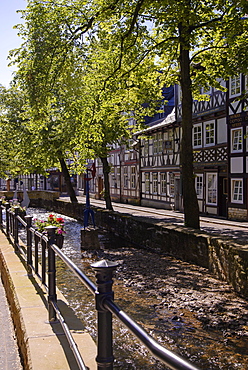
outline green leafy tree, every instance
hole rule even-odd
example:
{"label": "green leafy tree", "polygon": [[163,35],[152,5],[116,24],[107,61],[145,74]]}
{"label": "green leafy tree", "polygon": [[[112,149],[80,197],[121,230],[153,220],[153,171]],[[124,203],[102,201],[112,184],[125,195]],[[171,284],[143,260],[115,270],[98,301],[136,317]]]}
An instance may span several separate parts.
{"label": "green leafy tree", "polygon": [[192,139],[192,97],[199,98],[199,87],[210,85],[222,89],[217,79],[235,75],[240,72],[247,72],[247,20],[245,15],[247,11],[247,1],[194,1],[190,0],[182,1],[155,1],[145,0],[131,1],[125,0],[109,1],[94,0],[86,3],[85,10],[93,27],[105,27],[106,32],[119,42],[119,70],[122,63],[123,56],[130,48],[137,44],[142,45],[140,53],[136,55],[136,69],[140,68],[140,64],[150,54],[156,55],[159,69],[163,71],[161,80],[165,85],[177,83],[181,86],[182,94],[182,132],[181,155],[185,225],[199,229],[199,211],[194,182]]}
{"label": "green leafy tree", "polygon": [[[46,1],[33,0],[29,2],[25,13],[26,27],[21,33],[28,38],[19,57],[24,63],[24,78],[34,101],[34,106],[42,113],[54,98],[52,86],[60,81],[62,86],[64,77],[69,75],[66,71],[74,65],[69,62],[76,56],[80,55],[81,67],[78,63],[78,69],[83,72],[86,61],[92,68],[94,59],[97,67],[98,82],[101,82],[106,92],[110,84],[127,79],[136,71],[138,77],[134,83],[137,96],[145,90],[139,87],[140,70],[149,79],[151,66],[145,61],[156,58],[157,68],[163,72],[159,79],[161,83],[167,85],[175,83],[180,84],[182,92],[182,132],[181,155],[185,225],[199,229],[199,209],[194,184],[192,138],[192,97],[199,98],[199,86],[209,85],[221,88],[216,78],[226,78],[231,75],[247,71],[247,21],[245,17],[247,10],[247,0],[231,1],[204,1],[188,0],[184,1],[130,0],[95,0],[83,2],[79,0],[70,1],[66,0]],[[93,123],[97,127],[101,121],[96,112],[105,117],[99,106],[96,108]],[[110,58],[112,68],[106,67],[104,58]],[[155,83],[156,89],[161,90],[161,85]],[[138,106],[129,105],[130,111]],[[105,69],[105,80],[101,77]],[[90,47],[98,44],[95,50]],[[104,141],[99,140],[100,147]],[[107,54],[108,48],[112,54]],[[82,108],[87,110],[87,104]],[[127,104],[125,111],[129,112]]]}
{"label": "green leafy tree", "polygon": [[34,124],[31,115],[27,97],[23,91],[13,85],[10,89],[5,89],[3,86],[0,91],[0,122],[1,160],[0,169],[2,177],[17,176],[18,174],[41,173],[47,176],[47,169],[54,167],[60,166],[64,175],[71,201],[77,201],[74,190],[72,187],[68,168],[66,164],[66,157],[71,159],[74,152],[70,152],[70,142],[67,138],[67,131],[62,129],[58,122],[60,117],[56,116],[56,120],[52,115],[48,120],[43,118],[41,122]]}
{"label": "green leafy tree", "polygon": [[[109,166],[107,160],[107,155],[112,145],[120,140],[124,140],[131,136],[133,128],[129,124],[129,117],[135,115],[136,129],[138,123],[142,123],[142,117],[150,112],[161,97],[161,92],[156,88],[158,72],[153,61],[153,56],[145,60],[138,71],[133,71],[131,65],[135,70],[138,47],[133,42],[128,53],[123,54],[120,63],[119,56],[119,39],[115,40],[105,27],[98,27],[91,32],[85,32],[89,30],[92,23],[83,13],[79,12],[76,2],[71,3],[66,1],[56,2],[49,1],[45,4],[39,1],[30,1],[24,15],[27,25],[20,27],[20,32],[26,40],[18,51],[13,51],[12,55],[19,67],[16,78],[26,92],[30,106],[29,113],[32,120],[32,127],[42,139],[46,139],[45,148],[49,142],[51,152],[62,153],[69,149],[70,155],[74,150],[81,158],[85,158],[85,152],[91,157],[100,157],[103,162],[105,186],[105,196],[107,208],[112,209],[108,182]],[[79,158],[73,164],[78,172],[81,168]],[[85,33],[85,39],[82,43],[82,32]],[[145,76],[148,69],[150,70],[149,76]],[[81,28],[80,22],[86,23]],[[141,103],[147,103],[145,108]]]}

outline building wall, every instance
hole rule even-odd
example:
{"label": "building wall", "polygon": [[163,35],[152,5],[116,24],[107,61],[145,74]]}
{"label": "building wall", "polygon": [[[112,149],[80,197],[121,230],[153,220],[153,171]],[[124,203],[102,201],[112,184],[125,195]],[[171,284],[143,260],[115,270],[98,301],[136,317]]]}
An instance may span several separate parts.
{"label": "building wall", "polygon": [[[193,142],[195,181],[200,213],[232,218],[247,219],[248,197],[248,108],[247,97],[237,100],[237,96],[230,98],[229,94],[211,87],[209,91],[201,92],[209,95],[209,100],[193,101],[193,127],[192,138]],[[175,111],[164,117],[159,114],[147,120],[147,128],[143,133],[143,138],[139,138],[139,132],[134,138],[136,144],[132,143],[127,146],[116,147],[110,152],[109,159],[111,166],[110,184],[112,199],[117,201],[144,205],[154,207],[183,211],[183,201],[180,162],[181,120],[181,112],[180,91],[176,85],[175,89],[176,101]],[[242,149],[235,152],[231,150],[233,136],[232,132],[238,128],[242,129]],[[102,185],[99,180],[103,178],[101,165],[98,165],[97,176],[94,193],[96,197],[101,197],[99,189]],[[247,78],[243,75],[240,80],[241,91],[248,90]],[[227,83],[227,88],[232,90],[232,85]],[[221,80],[221,85],[225,87],[226,82]],[[241,194],[241,198],[234,199],[234,194],[237,198]]]}
{"label": "building wall", "polygon": [[244,95],[243,92],[248,91],[247,76],[239,75],[229,80],[228,109],[228,135],[229,157],[229,172],[228,170],[229,185],[228,218],[233,219],[247,220],[248,198],[247,200],[248,190],[248,141],[247,137],[248,127],[248,105],[247,94]]}

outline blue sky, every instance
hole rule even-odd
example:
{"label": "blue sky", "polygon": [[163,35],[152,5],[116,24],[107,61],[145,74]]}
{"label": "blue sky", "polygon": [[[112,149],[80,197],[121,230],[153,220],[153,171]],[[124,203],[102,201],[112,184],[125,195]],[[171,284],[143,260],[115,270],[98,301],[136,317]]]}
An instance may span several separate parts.
{"label": "blue sky", "polygon": [[26,0],[0,0],[0,12],[1,16],[0,29],[0,84],[1,84],[7,87],[12,78],[12,74],[14,70],[14,66],[8,67],[9,62],[7,59],[9,50],[14,49],[20,46],[22,39],[17,36],[17,30],[13,29],[13,26],[21,22],[20,15],[16,13],[17,10],[21,10],[25,9],[26,5]]}

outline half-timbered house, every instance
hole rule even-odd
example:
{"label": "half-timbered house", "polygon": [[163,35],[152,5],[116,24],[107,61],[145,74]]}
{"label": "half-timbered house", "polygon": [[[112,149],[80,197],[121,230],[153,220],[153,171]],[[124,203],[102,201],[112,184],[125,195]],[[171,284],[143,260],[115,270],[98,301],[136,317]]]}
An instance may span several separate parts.
{"label": "half-timbered house", "polygon": [[153,121],[143,133],[144,138],[140,139],[140,166],[141,188],[141,205],[169,209],[182,210],[182,202],[180,180],[180,160],[179,156],[180,148],[180,128],[177,124],[175,118],[175,109],[167,116],[167,117]]}
{"label": "half-timbered house", "polygon": [[[199,205],[200,213],[227,217],[227,164],[228,160],[227,153],[227,135],[226,112],[226,93],[211,87],[207,91],[202,89],[201,93],[209,95],[209,99],[200,101],[193,100],[193,125],[192,134],[193,154],[196,191]],[[177,89],[177,101],[176,105],[177,109],[177,122],[180,123],[182,118],[180,92],[179,86]],[[225,81],[220,83],[225,87]]]}
{"label": "half-timbered house", "polygon": [[228,81],[228,145],[229,149],[228,172],[229,183],[228,214],[228,218],[246,220],[248,219],[248,138],[247,140],[248,132],[248,76],[240,74],[240,75],[235,76]]}

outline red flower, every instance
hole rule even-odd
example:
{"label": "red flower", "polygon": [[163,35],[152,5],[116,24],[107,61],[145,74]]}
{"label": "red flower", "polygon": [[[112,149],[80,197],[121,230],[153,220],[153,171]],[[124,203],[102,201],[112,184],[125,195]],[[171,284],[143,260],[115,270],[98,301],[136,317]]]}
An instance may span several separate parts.
{"label": "red flower", "polygon": [[64,219],[60,217],[55,220],[59,223],[64,223]]}

